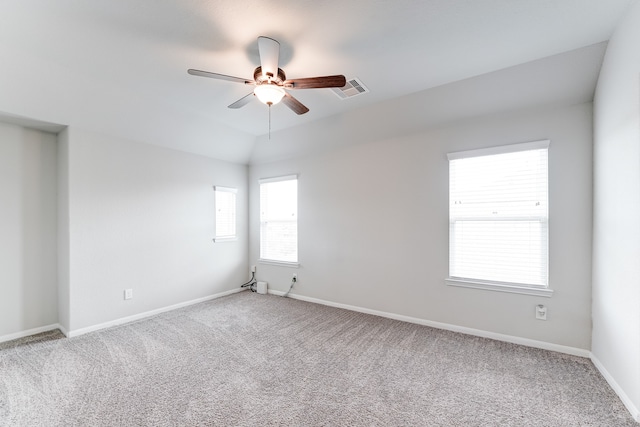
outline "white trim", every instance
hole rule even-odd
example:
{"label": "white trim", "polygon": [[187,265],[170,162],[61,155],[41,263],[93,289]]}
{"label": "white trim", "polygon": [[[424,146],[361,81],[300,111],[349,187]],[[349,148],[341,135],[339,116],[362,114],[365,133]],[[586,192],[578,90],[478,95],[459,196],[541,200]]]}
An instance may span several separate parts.
{"label": "white trim", "polygon": [[553,290],[546,288],[537,288],[513,284],[503,284],[475,281],[466,279],[448,278],[444,280],[448,286],[468,288],[493,291],[512,293],[539,296],[550,298],[553,294]]}
{"label": "white trim", "polygon": [[236,288],[208,296],[188,301],[157,309],[129,316],[102,323],[79,329],[69,331],[66,335],[70,338],[110,327],[124,324],[149,317],[166,312],[218,298],[237,293],[246,290],[243,288]]}
{"label": "white trim", "polygon": [[[213,186],[214,192],[214,203],[215,213],[214,220],[215,236],[213,239],[214,242],[232,241],[237,239],[237,188],[217,186]],[[228,198],[232,197],[232,208],[231,212],[225,210],[223,217],[229,216],[229,213],[233,213],[232,224],[234,234],[218,235],[218,222],[220,217],[218,214],[217,198],[224,193],[230,193],[234,196],[224,196]]]}
{"label": "white trim", "polygon": [[67,338],[69,337],[69,333],[68,333],[67,329],[60,324],[57,324],[58,328]]}
{"label": "white trim", "polygon": [[297,262],[278,261],[274,260],[264,259],[260,259],[259,258],[258,263],[262,264],[278,266],[293,268],[299,268],[300,264]]}
{"label": "white trim", "polygon": [[605,379],[609,385],[614,391],[618,396],[627,409],[631,414],[635,421],[640,422],[640,409],[636,407],[632,400],[625,392],[616,381],[613,377],[595,355],[592,352],[590,356],[592,362],[600,373]]}
{"label": "white trim", "polygon": [[550,145],[550,140],[541,140],[537,141],[505,145],[457,152],[447,153],[448,161],[466,158],[509,153],[541,149],[547,149]]}
{"label": "white trim", "polygon": [[451,217],[449,222],[451,223],[469,221],[514,221],[532,222],[537,221],[541,223],[548,223],[548,217],[540,215],[540,216],[477,216],[459,216]]}
{"label": "white trim", "polygon": [[239,239],[235,236],[231,236],[233,237],[216,237],[212,239],[214,243],[215,242],[217,243],[224,242],[232,241],[236,241]]}
{"label": "white trim", "polygon": [[296,174],[292,175],[283,176],[267,178],[260,179],[258,180],[259,184],[262,184],[266,183],[284,181],[293,180],[297,180],[298,176],[299,175]]}
{"label": "white trim", "polygon": [[[636,422],[640,422],[640,410],[633,402],[595,355],[588,350],[507,335],[433,321],[339,303],[289,293],[289,297],[295,299],[348,310],[431,327],[520,345],[568,354],[581,357],[589,358],[597,369],[621,400]],[[218,298],[240,292],[245,289],[239,288],[162,308],[69,332],[61,324],[52,324],[11,334],[0,336],[0,343],[22,338],[33,335],[58,329],[66,336],[70,338],[98,330],[130,322],[187,306]],[[286,292],[268,289],[268,294],[283,296]]]}
{"label": "white trim", "polygon": [[52,324],[44,326],[35,328],[1,336],[0,337],[0,343],[14,340],[45,332],[54,331],[52,330],[60,329],[63,333],[65,332],[62,327],[58,324]]}
{"label": "white trim", "polygon": [[[438,322],[386,312],[344,304],[303,296],[297,294],[289,293],[288,297],[305,301],[324,305],[378,316],[387,318],[431,327],[495,340],[567,354],[586,358],[590,358],[591,354],[589,350],[572,347],[519,337],[507,335],[460,326]],[[286,293],[269,289],[267,293],[275,295],[282,296]]]}
{"label": "white trim", "polygon": [[235,193],[237,194],[238,190],[237,188],[228,187],[218,186],[213,186],[214,191],[228,192]]}

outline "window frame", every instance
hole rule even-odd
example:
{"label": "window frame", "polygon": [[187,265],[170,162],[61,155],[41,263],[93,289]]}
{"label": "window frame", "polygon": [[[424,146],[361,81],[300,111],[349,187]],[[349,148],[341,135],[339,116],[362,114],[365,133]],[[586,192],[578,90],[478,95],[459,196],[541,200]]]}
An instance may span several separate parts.
{"label": "window frame", "polygon": [[[298,268],[299,266],[299,256],[298,211],[298,177],[297,173],[292,175],[276,176],[277,177],[263,178],[258,180],[259,210],[259,257],[258,262],[262,264],[267,264],[287,267]],[[272,183],[288,181],[293,181],[296,180],[296,207],[295,205],[296,241],[295,243],[296,249],[295,253],[296,257],[296,261],[290,261],[267,258],[263,258],[263,227],[265,223],[262,217],[262,185]]]}
{"label": "window frame", "polygon": [[[451,254],[453,242],[451,200],[449,202],[448,222],[450,227],[448,245],[449,243],[449,273],[445,280],[446,284],[451,286],[486,290],[547,297],[551,297],[553,293],[549,281],[549,272],[550,268],[549,257],[549,211],[548,207],[549,195],[549,163],[547,158],[547,187],[546,191],[547,201],[547,210],[546,217],[542,219],[546,228],[546,272],[546,285],[515,283],[481,279],[451,276]],[[446,154],[449,162],[453,160],[511,153],[543,149],[547,149],[547,157],[550,144],[550,139],[530,142],[505,145],[450,153]],[[449,180],[449,198],[451,195],[452,184]],[[451,165],[448,170],[451,171]]]}
{"label": "window frame", "polygon": [[[233,241],[237,241],[237,188],[220,186],[213,186],[214,194],[214,236],[213,241],[216,243]],[[226,193],[233,194],[233,210],[232,214],[233,218],[233,234],[225,235],[218,235],[219,229],[219,222],[220,215],[218,215],[218,202],[217,198],[219,193]]]}

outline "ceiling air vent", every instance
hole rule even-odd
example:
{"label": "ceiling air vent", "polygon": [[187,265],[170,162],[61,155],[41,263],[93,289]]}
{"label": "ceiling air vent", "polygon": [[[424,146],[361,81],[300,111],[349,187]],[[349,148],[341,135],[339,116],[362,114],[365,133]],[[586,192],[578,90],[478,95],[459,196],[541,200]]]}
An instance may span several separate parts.
{"label": "ceiling air vent", "polygon": [[332,90],[339,98],[344,99],[356,96],[362,94],[370,92],[358,78],[351,78],[353,79],[348,79],[346,85],[340,88],[332,88]]}

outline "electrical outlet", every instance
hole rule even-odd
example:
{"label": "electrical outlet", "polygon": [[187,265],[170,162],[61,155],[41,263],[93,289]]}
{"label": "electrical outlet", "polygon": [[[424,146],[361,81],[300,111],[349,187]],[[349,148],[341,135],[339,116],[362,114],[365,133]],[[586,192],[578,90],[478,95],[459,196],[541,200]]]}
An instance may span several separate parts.
{"label": "electrical outlet", "polygon": [[292,279],[293,282],[297,283],[297,274],[293,274]]}
{"label": "electrical outlet", "polygon": [[254,273],[256,272],[256,266],[254,265],[252,265],[250,270],[252,270],[249,272]]}
{"label": "electrical outlet", "polygon": [[547,307],[543,305],[537,305],[536,308],[536,319],[541,320],[547,320]]}
{"label": "electrical outlet", "polygon": [[124,292],[124,299],[127,300],[132,299],[133,297],[133,290],[131,289],[125,289]]}

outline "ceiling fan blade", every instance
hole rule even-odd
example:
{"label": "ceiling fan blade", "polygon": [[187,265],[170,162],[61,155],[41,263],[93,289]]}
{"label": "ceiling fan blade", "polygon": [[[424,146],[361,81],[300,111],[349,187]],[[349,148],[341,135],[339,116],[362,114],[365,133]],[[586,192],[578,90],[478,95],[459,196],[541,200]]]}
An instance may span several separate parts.
{"label": "ceiling fan blade", "polygon": [[242,107],[249,103],[253,98],[254,93],[252,92],[247,95],[241,98],[235,102],[229,105],[228,108],[235,109],[241,108]]}
{"label": "ceiling fan blade", "polygon": [[263,75],[270,75],[275,78],[278,74],[279,53],[280,47],[280,43],[277,41],[268,37],[260,36],[258,39],[258,45],[262,71]]}
{"label": "ceiling fan blade", "polygon": [[330,76],[316,77],[286,80],[283,87],[290,89],[300,89],[321,88],[344,87],[346,84],[346,79],[344,75],[334,75]]}
{"label": "ceiling fan blade", "polygon": [[204,77],[235,82],[239,83],[250,84],[252,85],[256,83],[252,80],[231,76],[215,73],[193,69],[189,69],[188,72],[191,75]]}
{"label": "ceiling fan blade", "polygon": [[299,115],[307,113],[310,110],[299,101],[288,93],[285,93],[284,97],[283,97],[281,102],[284,104],[297,114]]}

